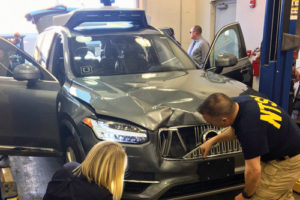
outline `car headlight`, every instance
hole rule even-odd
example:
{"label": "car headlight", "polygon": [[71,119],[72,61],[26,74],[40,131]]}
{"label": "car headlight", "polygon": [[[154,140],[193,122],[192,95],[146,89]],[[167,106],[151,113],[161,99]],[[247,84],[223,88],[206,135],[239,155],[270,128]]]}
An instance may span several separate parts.
{"label": "car headlight", "polygon": [[86,118],[82,121],[91,128],[95,134],[98,139],[104,140],[117,141],[115,142],[125,143],[140,144],[146,142],[148,139],[146,130],[139,128],[139,127],[123,123],[116,122],[112,121],[102,120],[95,120],[90,118]]}

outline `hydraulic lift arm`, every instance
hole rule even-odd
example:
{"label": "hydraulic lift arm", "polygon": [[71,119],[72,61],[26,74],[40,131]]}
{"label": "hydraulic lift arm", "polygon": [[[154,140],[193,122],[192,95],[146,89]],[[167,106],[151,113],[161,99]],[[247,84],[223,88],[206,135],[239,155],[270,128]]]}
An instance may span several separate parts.
{"label": "hydraulic lift arm", "polygon": [[291,83],[293,56],[293,51],[300,46],[300,26],[296,26],[300,22],[299,7],[299,0],[267,0],[266,5],[263,39],[261,49],[261,73],[259,87],[259,91],[267,96],[287,111],[288,111],[289,101],[289,94]]}

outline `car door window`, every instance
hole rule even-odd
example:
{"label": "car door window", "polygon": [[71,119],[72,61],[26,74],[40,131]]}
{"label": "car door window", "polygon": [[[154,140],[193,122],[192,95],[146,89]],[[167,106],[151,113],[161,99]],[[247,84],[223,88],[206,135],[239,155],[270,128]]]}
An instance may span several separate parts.
{"label": "car door window", "polygon": [[238,59],[241,58],[239,37],[238,36],[237,32],[233,29],[228,29],[230,30],[226,30],[220,34],[212,48],[211,53],[209,57],[209,65],[210,67],[214,67],[215,65],[216,58],[219,54],[228,53],[235,55]]}
{"label": "car door window", "polygon": [[47,69],[57,78],[62,86],[65,80],[65,71],[64,62],[63,45],[62,41],[61,36],[57,34],[54,39],[52,47],[50,51],[48,64],[47,65]]}
{"label": "car door window", "polygon": [[22,55],[19,51],[19,50],[3,40],[0,40],[0,76],[3,77],[12,77],[13,75],[13,71],[16,66],[20,64],[28,63],[28,62]]}
{"label": "car door window", "polygon": [[[19,49],[11,44],[4,40],[0,40],[0,77],[13,77],[14,69],[17,66],[21,64],[30,64],[34,65],[40,69],[41,69],[39,65],[29,56],[24,52]],[[53,78],[48,72],[44,70],[40,70],[41,74],[41,80],[53,80]]]}
{"label": "car door window", "polygon": [[54,35],[54,32],[47,32],[40,34],[40,35],[37,40],[35,49],[34,56],[35,59],[41,66],[46,68],[47,64],[48,61],[47,61],[51,46]]}
{"label": "car door window", "polygon": [[0,52],[0,76],[4,77],[8,76],[8,77],[13,75],[11,67],[11,63],[9,59],[8,53],[7,53],[4,48],[3,50],[1,47]]}

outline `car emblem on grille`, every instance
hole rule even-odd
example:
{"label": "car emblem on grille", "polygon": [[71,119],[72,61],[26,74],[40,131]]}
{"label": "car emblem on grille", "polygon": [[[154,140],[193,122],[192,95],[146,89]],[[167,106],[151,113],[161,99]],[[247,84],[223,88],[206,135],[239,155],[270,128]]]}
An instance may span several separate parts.
{"label": "car emblem on grille", "polygon": [[208,130],[202,134],[201,143],[203,143],[216,136],[219,134],[219,131],[215,130],[211,129],[213,130]]}

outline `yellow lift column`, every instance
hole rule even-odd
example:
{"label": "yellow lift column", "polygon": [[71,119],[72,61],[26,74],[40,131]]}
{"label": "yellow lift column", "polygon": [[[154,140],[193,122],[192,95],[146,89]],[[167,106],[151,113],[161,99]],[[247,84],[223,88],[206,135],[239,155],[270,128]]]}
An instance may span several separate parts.
{"label": "yellow lift column", "polygon": [[293,191],[300,194],[300,177],[294,186],[293,189]]}
{"label": "yellow lift column", "polygon": [[10,168],[1,168],[1,200],[18,200],[17,186],[15,182],[11,173]]}

